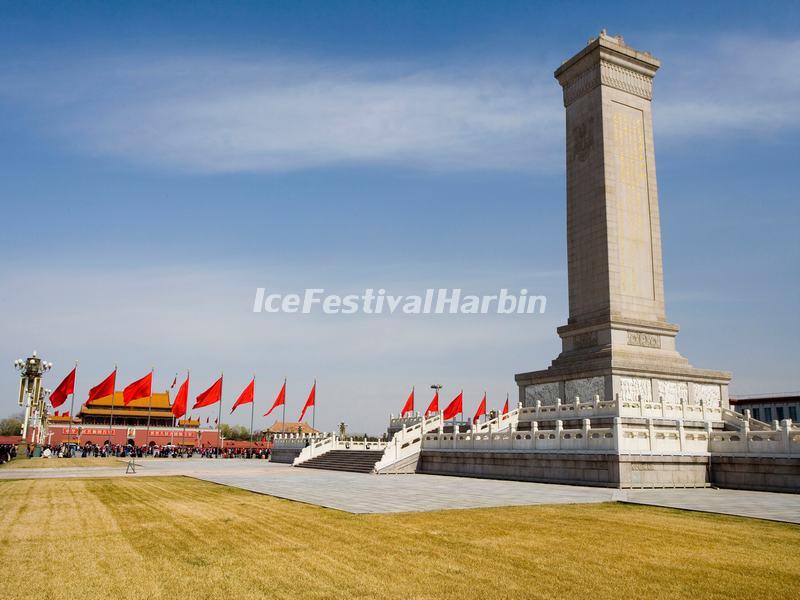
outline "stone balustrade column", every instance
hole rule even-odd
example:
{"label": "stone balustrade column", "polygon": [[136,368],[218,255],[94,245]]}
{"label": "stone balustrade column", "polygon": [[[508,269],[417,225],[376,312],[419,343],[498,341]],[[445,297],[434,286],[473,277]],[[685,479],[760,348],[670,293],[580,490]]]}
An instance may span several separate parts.
{"label": "stone balustrade column", "polygon": [[679,448],[681,453],[686,451],[685,444],[686,446],[685,432],[683,419],[677,419],[675,422],[678,430],[679,440]]}
{"label": "stone balustrade column", "polygon": [[533,449],[537,449],[538,439],[538,422],[534,421],[531,425],[531,432],[533,444],[532,445]]}
{"label": "stone balustrade column", "polygon": [[782,421],[782,439],[783,443],[784,451],[787,455],[791,454],[791,436],[790,438],[792,421],[787,418]]}
{"label": "stone balustrade column", "polygon": [[583,445],[584,449],[588,449],[589,445],[589,438],[591,427],[591,422],[589,418],[584,418],[582,423]]}
{"label": "stone balustrade column", "polygon": [[557,445],[557,449],[561,450],[561,440],[563,429],[563,421],[560,419],[556,419],[556,433]]}
{"label": "stone balustrade column", "polygon": [[617,416],[613,420],[613,433],[615,449],[618,452],[622,452],[623,448],[622,447],[622,437],[623,433],[622,426],[621,417]]}

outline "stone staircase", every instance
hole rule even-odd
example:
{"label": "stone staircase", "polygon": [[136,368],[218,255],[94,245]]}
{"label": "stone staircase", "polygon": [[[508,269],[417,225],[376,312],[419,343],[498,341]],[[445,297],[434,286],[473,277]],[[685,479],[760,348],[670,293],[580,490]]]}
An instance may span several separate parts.
{"label": "stone staircase", "polygon": [[375,465],[382,457],[385,451],[381,450],[376,451],[366,450],[331,450],[318,456],[312,458],[296,465],[297,467],[362,473],[370,473],[374,471]]}

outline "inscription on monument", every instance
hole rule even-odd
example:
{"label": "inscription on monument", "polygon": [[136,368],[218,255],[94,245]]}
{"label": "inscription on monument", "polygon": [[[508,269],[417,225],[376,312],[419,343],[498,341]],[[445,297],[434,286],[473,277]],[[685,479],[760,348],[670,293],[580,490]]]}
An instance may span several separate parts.
{"label": "inscription on monument", "polygon": [[627,341],[628,345],[652,348],[661,348],[661,340],[659,336],[642,332],[628,331],[628,339]]}
{"label": "inscription on monument", "polygon": [[613,137],[616,147],[616,183],[618,238],[621,294],[652,300],[655,298],[649,196],[644,134],[643,114],[641,110],[615,102],[613,111],[612,124]]}

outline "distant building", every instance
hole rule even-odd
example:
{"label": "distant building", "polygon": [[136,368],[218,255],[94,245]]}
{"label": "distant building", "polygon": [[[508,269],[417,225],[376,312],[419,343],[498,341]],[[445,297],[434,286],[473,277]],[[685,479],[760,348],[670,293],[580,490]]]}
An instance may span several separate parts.
{"label": "distant building", "polygon": [[731,407],[738,412],[742,413],[746,410],[750,410],[752,418],[763,422],[770,423],[775,420],[780,421],[788,419],[797,424],[800,411],[800,393],[794,394],[772,394],[732,397],[730,401]]}
{"label": "distant building", "polygon": [[126,406],[123,400],[123,394],[120,390],[114,393],[113,403],[111,395],[82,405],[78,415],[84,425],[98,424],[109,424],[113,409],[114,423],[131,427],[142,426],[147,426],[149,413],[151,426],[166,427],[175,425],[175,419],[171,411],[171,404],[168,392],[153,392],[152,399],[146,398],[134,400]]}
{"label": "distant building", "polygon": [[286,433],[289,434],[315,434],[320,432],[304,422],[284,422],[276,420],[274,424],[262,432],[266,435]]}
{"label": "distant building", "polygon": [[201,421],[191,418],[176,420],[173,415],[169,392],[154,392],[151,398],[137,399],[125,406],[122,391],[116,391],[113,397],[109,396],[82,404],[77,415],[62,414],[49,417],[47,444],[56,445],[64,442],[104,444],[110,442],[114,444],[157,445],[161,446],[166,444],[201,447],[214,447],[219,445],[219,435],[216,426],[201,429]]}

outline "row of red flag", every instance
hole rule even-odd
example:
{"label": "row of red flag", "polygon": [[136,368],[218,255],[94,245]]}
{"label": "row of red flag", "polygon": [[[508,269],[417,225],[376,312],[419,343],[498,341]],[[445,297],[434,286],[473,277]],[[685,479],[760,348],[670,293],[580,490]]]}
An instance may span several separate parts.
{"label": "row of red flag", "polygon": [[[148,374],[123,388],[123,402],[126,406],[135,400],[152,397],[153,370]],[[54,409],[64,403],[69,395],[74,393],[77,365],[52,392],[50,396],[50,401]],[[223,376],[219,377],[210,387],[196,397],[192,410],[210,406],[222,401]],[[100,383],[89,390],[87,403],[109,396],[115,393],[117,367]],[[171,407],[174,418],[181,418],[186,414],[189,394],[189,373],[181,384]],[[231,408],[231,414],[238,406],[254,402],[255,388],[255,376],[241,393]],[[276,407],[285,406],[286,394],[286,379],[272,406],[263,416],[268,416]],[[316,385],[315,381],[299,418],[301,423],[309,407],[315,407]],[[171,387],[178,383],[176,375]]]}
{"label": "row of red flag", "polygon": [[[444,420],[450,420],[463,413],[463,389],[445,408],[442,412],[442,416]],[[487,396],[485,392],[479,404],[475,414],[472,420],[473,423],[477,423],[480,417],[487,415]],[[439,391],[437,389],[431,402],[424,413],[426,417],[430,414],[439,412]],[[415,396],[415,391],[413,387],[412,390],[401,412],[401,417],[414,410]],[[507,395],[501,414],[506,415],[509,411],[509,400]]]}

